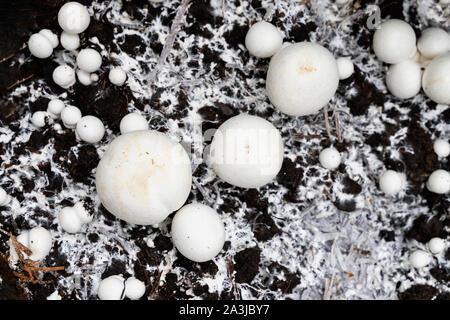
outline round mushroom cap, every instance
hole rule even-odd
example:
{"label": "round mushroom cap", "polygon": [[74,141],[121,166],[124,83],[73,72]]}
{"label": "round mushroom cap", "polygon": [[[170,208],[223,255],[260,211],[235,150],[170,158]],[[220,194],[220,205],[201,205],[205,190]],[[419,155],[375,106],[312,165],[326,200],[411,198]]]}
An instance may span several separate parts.
{"label": "round mushroom cap", "polygon": [[211,144],[210,153],[210,162],[217,175],[223,180],[233,185],[245,188],[258,188],[268,183],[274,179],[280,170],[283,162],[284,150],[283,142],[279,131],[268,121],[260,117],[243,114],[231,118],[224,122],[215,133]]}
{"label": "round mushroom cap", "polygon": [[406,60],[397,64],[391,65],[388,70],[386,77],[386,84],[390,92],[395,96],[401,99],[408,99],[413,97],[418,94],[421,88],[422,72],[419,64],[414,61],[410,60]]}
{"label": "round mushroom cap", "polygon": [[172,238],[174,245],[181,254],[192,261],[199,262],[204,262],[212,259],[222,250],[225,240],[225,232],[224,225],[220,217],[215,210],[202,204],[196,203],[185,205],[177,212],[172,222],[171,230]]}
{"label": "round mushroom cap", "polygon": [[431,59],[435,57],[445,53],[450,50],[450,35],[444,30],[440,28],[436,28],[428,28],[423,31],[421,36],[418,41],[417,46],[422,56],[428,59]]}
{"label": "round mushroom cap", "polygon": [[321,108],[327,104],[334,95],[337,89],[339,81],[339,76],[337,64],[335,59],[331,52],[319,44],[307,42],[301,42],[284,47],[273,57],[270,63],[267,75],[266,86],[267,94],[272,104],[283,113],[294,116],[302,116],[317,113]]}
{"label": "round mushroom cap", "polygon": [[426,68],[422,78],[422,87],[428,97],[432,100],[437,103],[444,104],[450,104],[450,51],[433,59],[431,63]]}
{"label": "round mushroom cap", "polygon": [[113,140],[98,164],[96,175],[96,186],[100,200],[107,210],[117,217],[127,222],[142,225],[151,225],[160,223],[172,212],[179,209],[185,202],[191,190],[192,176],[190,161],[187,153],[180,144],[172,140],[165,134],[155,131],[144,130],[131,132],[121,135]]}
{"label": "round mushroom cap", "polygon": [[282,35],[278,29],[272,24],[265,21],[260,21],[251,26],[246,36],[245,41],[245,45],[250,54],[259,58],[265,58],[273,56],[282,46]]}
{"label": "round mushroom cap", "polygon": [[392,19],[383,22],[375,33],[373,39],[373,49],[378,59],[389,64],[394,64],[405,60],[413,56],[416,51],[416,37],[413,29],[409,24],[402,20],[396,19]]}
{"label": "round mushroom cap", "polygon": [[124,293],[124,280],[122,276],[114,275],[101,280],[98,289],[97,294],[100,300],[122,300]]}
{"label": "round mushroom cap", "polygon": [[60,26],[64,31],[68,33],[77,34],[81,33],[86,30],[89,25],[90,21],[90,16],[86,7],[78,2],[68,2],[61,7],[58,13],[58,22]]}
{"label": "round mushroom cap", "polygon": [[40,33],[34,33],[29,39],[28,43],[28,47],[32,55],[38,58],[46,58],[50,57],[53,52],[53,50],[52,43],[48,40],[49,39]]}

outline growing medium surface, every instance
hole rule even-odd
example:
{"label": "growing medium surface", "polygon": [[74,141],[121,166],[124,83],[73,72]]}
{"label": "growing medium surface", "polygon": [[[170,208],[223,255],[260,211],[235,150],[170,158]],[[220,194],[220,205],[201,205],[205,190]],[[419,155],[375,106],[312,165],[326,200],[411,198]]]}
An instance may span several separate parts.
{"label": "growing medium surface", "polygon": [[[46,109],[49,101],[65,92],[52,81],[52,72],[60,63],[75,64],[74,56],[58,47],[51,59],[35,59],[23,45],[31,33],[46,28],[61,32],[57,22],[57,13],[63,2],[45,0],[37,7],[30,1],[17,1],[6,8],[6,32],[1,32],[0,58],[11,57],[0,64],[0,185],[14,198],[9,206],[1,207],[0,227],[15,234],[39,225],[51,230],[55,242],[52,250],[44,262],[45,266],[65,266],[65,271],[46,275],[47,284],[19,284],[4,260],[0,259],[0,298],[24,299],[44,299],[56,290],[65,299],[96,299],[96,288],[100,279],[117,274],[132,275],[146,283],[147,291],[143,299],[197,299],[235,298],[262,299],[425,299],[449,297],[450,251],[435,257],[429,266],[418,272],[409,266],[408,257],[413,250],[424,249],[426,242],[434,237],[448,238],[448,195],[431,194],[425,187],[426,178],[437,168],[450,169],[448,159],[439,160],[433,150],[433,140],[449,134],[450,111],[448,106],[434,104],[421,92],[411,100],[396,100],[385,88],[385,65],[376,59],[370,47],[374,30],[367,29],[366,21],[372,11],[365,2],[353,1],[353,5],[339,9],[329,1],[237,1],[191,1],[166,61],[159,60],[181,1],[170,0],[154,5],[145,0],[119,1],[79,1],[88,6],[92,22],[81,36],[81,48],[91,47],[101,52],[103,60],[98,83],[86,87],[77,82],[67,93],[66,104],[77,106],[83,114],[99,117],[106,126],[105,138],[96,146],[76,141],[74,130],[64,129],[58,133],[51,125],[37,131],[30,122],[33,112]],[[220,181],[206,164],[193,166],[193,187],[188,202],[197,201],[217,209],[225,224],[227,239],[223,251],[211,262],[193,263],[177,253],[170,239],[171,216],[160,228],[134,226],[116,219],[99,204],[95,189],[94,170],[108,143],[120,134],[119,122],[125,114],[138,110],[148,119],[150,128],[179,138],[188,149],[196,150],[195,158],[202,157],[197,145],[191,145],[206,129],[217,128],[228,118],[241,113],[257,115],[271,122],[280,130],[285,146],[285,156],[281,171],[274,181],[259,189],[240,189]],[[263,18],[276,25],[285,34],[285,41],[313,41],[324,45],[336,56],[352,56],[356,73],[339,84],[338,92],[329,104],[329,110],[336,106],[339,110],[343,143],[332,143],[341,152],[342,164],[334,171],[320,167],[318,156],[321,149],[330,146],[322,114],[296,118],[281,114],[270,105],[264,88],[269,59],[251,58],[243,44],[250,24]],[[382,18],[400,18],[410,23],[417,33],[428,26],[440,26],[449,30],[449,15],[434,1],[426,0],[413,7],[410,1],[378,1]],[[95,205],[95,219],[76,234],[65,233],[58,227],[57,212],[86,197]],[[392,169],[406,175],[407,186],[399,195],[388,197],[378,188],[378,176],[385,169]],[[121,66],[128,74],[127,85],[113,86],[108,79],[109,66]],[[7,237],[2,235],[0,249],[2,255],[8,251]],[[200,122],[203,130],[194,130]]]}

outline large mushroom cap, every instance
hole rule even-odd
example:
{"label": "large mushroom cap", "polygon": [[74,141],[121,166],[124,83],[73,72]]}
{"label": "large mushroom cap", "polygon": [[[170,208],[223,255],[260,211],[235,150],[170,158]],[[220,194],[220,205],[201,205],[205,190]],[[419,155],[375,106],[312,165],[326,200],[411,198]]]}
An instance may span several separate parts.
{"label": "large mushroom cap", "polygon": [[317,112],[330,101],[337,89],[339,80],[338,69],[336,61],[334,57],[329,50],[318,44],[307,42],[302,42],[287,46],[282,49],[272,58],[267,75],[266,88],[267,94],[272,104],[282,112],[289,115],[298,116],[313,114]]}
{"label": "large mushroom cap", "polygon": [[192,175],[189,157],[181,145],[160,132],[144,130],[127,133],[114,139],[98,164],[96,175],[96,186],[100,200],[106,209],[117,217],[130,223],[142,225],[158,224],[164,220],[168,215],[182,206],[188,197],[191,187]]}

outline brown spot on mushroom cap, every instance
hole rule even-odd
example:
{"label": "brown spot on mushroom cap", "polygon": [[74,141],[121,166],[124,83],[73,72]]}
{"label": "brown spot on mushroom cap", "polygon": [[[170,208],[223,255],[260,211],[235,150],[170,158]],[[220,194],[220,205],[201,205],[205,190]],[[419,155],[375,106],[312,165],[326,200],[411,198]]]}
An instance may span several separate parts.
{"label": "brown spot on mushroom cap", "polygon": [[305,65],[300,65],[297,70],[297,71],[300,75],[310,73],[317,71],[317,68],[313,67],[315,66]]}

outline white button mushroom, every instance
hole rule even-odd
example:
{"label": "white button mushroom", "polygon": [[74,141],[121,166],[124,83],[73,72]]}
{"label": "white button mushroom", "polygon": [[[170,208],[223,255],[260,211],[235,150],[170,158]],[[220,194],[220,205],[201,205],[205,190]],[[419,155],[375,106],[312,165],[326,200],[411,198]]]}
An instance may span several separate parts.
{"label": "white button mushroom", "polygon": [[[27,258],[34,261],[41,261],[47,256],[51,249],[53,244],[52,241],[52,237],[49,231],[42,227],[37,227],[27,230],[21,233],[17,238],[17,240],[31,251],[31,255],[26,257]],[[13,263],[17,262],[18,257],[11,240],[10,241],[10,257]]]}
{"label": "white button mushroom", "polygon": [[428,265],[431,261],[431,256],[426,252],[422,250],[416,250],[410,255],[409,260],[410,262],[413,267],[419,269],[424,267]]}
{"label": "white button mushroom", "polygon": [[58,220],[59,224],[63,230],[69,233],[79,233],[83,225],[75,210],[73,207],[65,207],[59,212],[58,216]]}
{"label": "white button mushroom", "polygon": [[392,19],[382,23],[375,33],[373,39],[373,48],[378,59],[389,64],[393,64],[401,62],[413,56],[416,51],[416,37],[413,29],[407,22],[397,19]]}
{"label": "white button mushroom", "polygon": [[83,201],[79,201],[72,207],[65,207],[59,212],[58,216],[58,220],[59,224],[63,230],[69,233],[76,233],[80,232],[83,225],[92,222],[93,216],[88,211],[85,207]]}
{"label": "white button mushroom", "polygon": [[413,97],[418,94],[421,88],[422,72],[419,64],[414,61],[410,60],[406,60],[399,63],[390,66],[386,76],[386,84],[389,90],[392,94],[398,98],[403,99],[408,99]]}
{"label": "white button mushroom", "polygon": [[77,2],[68,2],[61,7],[58,13],[58,22],[60,26],[65,32],[73,34],[78,34],[86,30],[89,25],[90,21],[90,17],[87,8],[83,5]]}
{"label": "white button mushroom", "polygon": [[422,86],[424,90],[426,95],[432,100],[437,103],[444,104],[450,104],[450,88],[450,52],[449,52],[433,59],[433,60],[427,67],[423,75],[422,82]]}
{"label": "white button mushroom", "polygon": [[445,246],[445,242],[443,239],[436,237],[430,240],[427,245],[430,252],[434,255],[441,253],[443,251],[444,251],[446,244]]}
{"label": "white button mushroom", "polygon": [[99,80],[99,76],[97,74],[93,73],[90,75],[90,77],[92,82],[97,82]]}
{"label": "white button mushroom", "polygon": [[172,212],[179,209],[187,199],[191,189],[192,175],[190,161],[186,152],[180,144],[172,140],[166,135],[156,131],[137,131],[121,135],[113,140],[99,162],[96,173],[96,185],[99,198],[106,209],[117,217],[130,223],[142,225],[151,225],[160,223]]}
{"label": "white button mushroom", "polygon": [[450,143],[446,140],[442,139],[438,139],[434,141],[433,148],[435,152],[440,158],[444,158],[450,155]]}
{"label": "white button mushroom", "polygon": [[418,41],[417,46],[422,56],[428,59],[432,59],[440,55],[445,53],[450,50],[450,36],[445,30],[438,28],[428,28],[423,31],[421,36]]}
{"label": "white button mushroom", "polygon": [[62,111],[65,107],[65,106],[64,102],[58,99],[53,99],[49,101],[47,108],[47,113],[54,119],[58,119],[60,116]]}
{"label": "white button mushroom", "polygon": [[127,76],[125,72],[122,68],[118,67],[114,67],[116,68],[112,68],[109,73],[109,79],[111,83],[118,86],[122,86],[125,82],[127,78]]}
{"label": "white button mushroom", "polygon": [[66,89],[70,87],[74,84],[75,84],[76,79],[75,78],[75,73],[74,69],[67,65],[62,65],[60,66],[59,66],[54,70],[52,75],[54,82],[63,88]]}
{"label": "white button mushroom", "polygon": [[97,294],[100,300],[123,300],[125,286],[123,277],[118,275],[114,275],[101,280],[98,289]]}
{"label": "white button mushroom", "polygon": [[333,169],[331,170],[338,168],[341,162],[341,158],[340,154],[337,149],[333,148],[334,147],[330,147],[322,150],[319,155],[319,161],[322,166],[327,169]]}
{"label": "white button mushroom", "polygon": [[245,45],[250,54],[256,57],[261,58],[267,58],[272,56],[280,50],[282,45],[282,35],[278,29],[272,24],[264,21],[260,21],[251,26],[246,36],[245,41]]}
{"label": "white button mushroom", "polygon": [[48,121],[49,114],[47,112],[43,111],[37,111],[33,113],[31,120],[32,123],[35,127],[40,128],[44,127]]}
{"label": "white button mushroom", "polygon": [[8,204],[10,202],[11,198],[6,192],[3,188],[0,187],[0,206],[4,206]]}
{"label": "white button mushroom", "polygon": [[76,128],[77,122],[81,119],[82,115],[80,109],[74,106],[66,106],[61,113],[61,120],[62,120],[65,127],[68,128],[72,129]]}
{"label": "white button mushroom", "polygon": [[124,134],[130,132],[144,130],[148,130],[149,126],[147,121],[145,117],[137,113],[130,113],[123,117],[120,123],[120,130],[121,134]]}
{"label": "white button mushroom", "polygon": [[101,55],[95,50],[90,48],[88,48],[80,51],[77,56],[76,61],[79,68],[89,73],[95,72],[96,71],[100,68],[102,61]]}
{"label": "white button mushroom", "polygon": [[134,277],[129,277],[125,282],[125,291],[124,293],[126,297],[132,300],[137,300],[141,298],[144,294],[146,289],[145,286],[145,282],[141,281]]}
{"label": "white button mushroom", "polygon": [[60,38],[61,44],[66,50],[71,50],[69,51],[76,50],[80,45],[80,39],[78,34],[73,34],[63,31],[61,34]]}
{"label": "white button mushroom", "polygon": [[100,141],[103,137],[105,132],[105,128],[101,120],[94,116],[89,115],[81,118],[77,123],[76,128],[76,132],[80,138],[82,140],[89,143],[96,143]]}
{"label": "white button mushroom", "polygon": [[196,203],[185,205],[177,212],[172,222],[171,231],[172,238],[174,245],[181,254],[192,261],[199,262],[204,262],[212,259],[222,250],[225,240],[225,232],[224,225],[220,217],[215,210],[202,204]]}
{"label": "white button mushroom", "polygon": [[79,69],[76,73],[79,81],[82,85],[87,86],[92,84],[92,79],[91,81],[90,73],[87,72],[83,70]]}
{"label": "white button mushroom", "polygon": [[46,300],[62,300],[62,298],[59,294],[57,290],[55,290],[52,294],[47,297]]}
{"label": "white button mushroom", "polygon": [[284,150],[283,143],[279,131],[269,122],[259,117],[243,114],[231,118],[224,122],[215,133],[211,144],[210,155],[210,160],[213,168],[217,175],[223,180],[233,185],[245,188],[258,188],[270,182],[278,173],[282,165]]}
{"label": "white button mushroom", "polygon": [[437,169],[439,170],[434,171],[429,177],[426,184],[427,189],[432,192],[439,194],[444,194],[450,191],[450,174],[448,171],[441,169]]}
{"label": "white button mushroom", "polygon": [[32,55],[36,57],[41,59],[50,57],[53,52],[53,48],[51,42],[43,35],[39,33],[34,33],[29,39],[28,43],[28,47]]}
{"label": "white button mushroom", "polygon": [[380,189],[387,195],[392,195],[397,193],[401,191],[403,187],[404,184],[402,175],[392,170],[386,170],[380,175],[379,182]]}
{"label": "white button mushroom", "polygon": [[50,43],[53,49],[57,47],[59,43],[57,35],[50,30],[48,29],[43,29],[39,31],[39,35],[40,34],[47,38],[47,39]]}
{"label": "white button mushroom", "polygon": [[336,58],[336,62],[338,67],[339,79],[342,80],[349,78],[354,72],[354,66],[352,60],[348,57],[341,57],[337,59]]}
{"label": "white button mushroom", "polygon": [[266,87],[267,94],[272,104],[283,113],[295,116],[302,116],[317,113],[321,108],[327,104],[334,95],[337,89],[339,81],[339,76],[337,64],[333,55],[325,48],[319,44],[307,42],[302,42],[287,46],[280,50],[271,60],[267,74]]}

